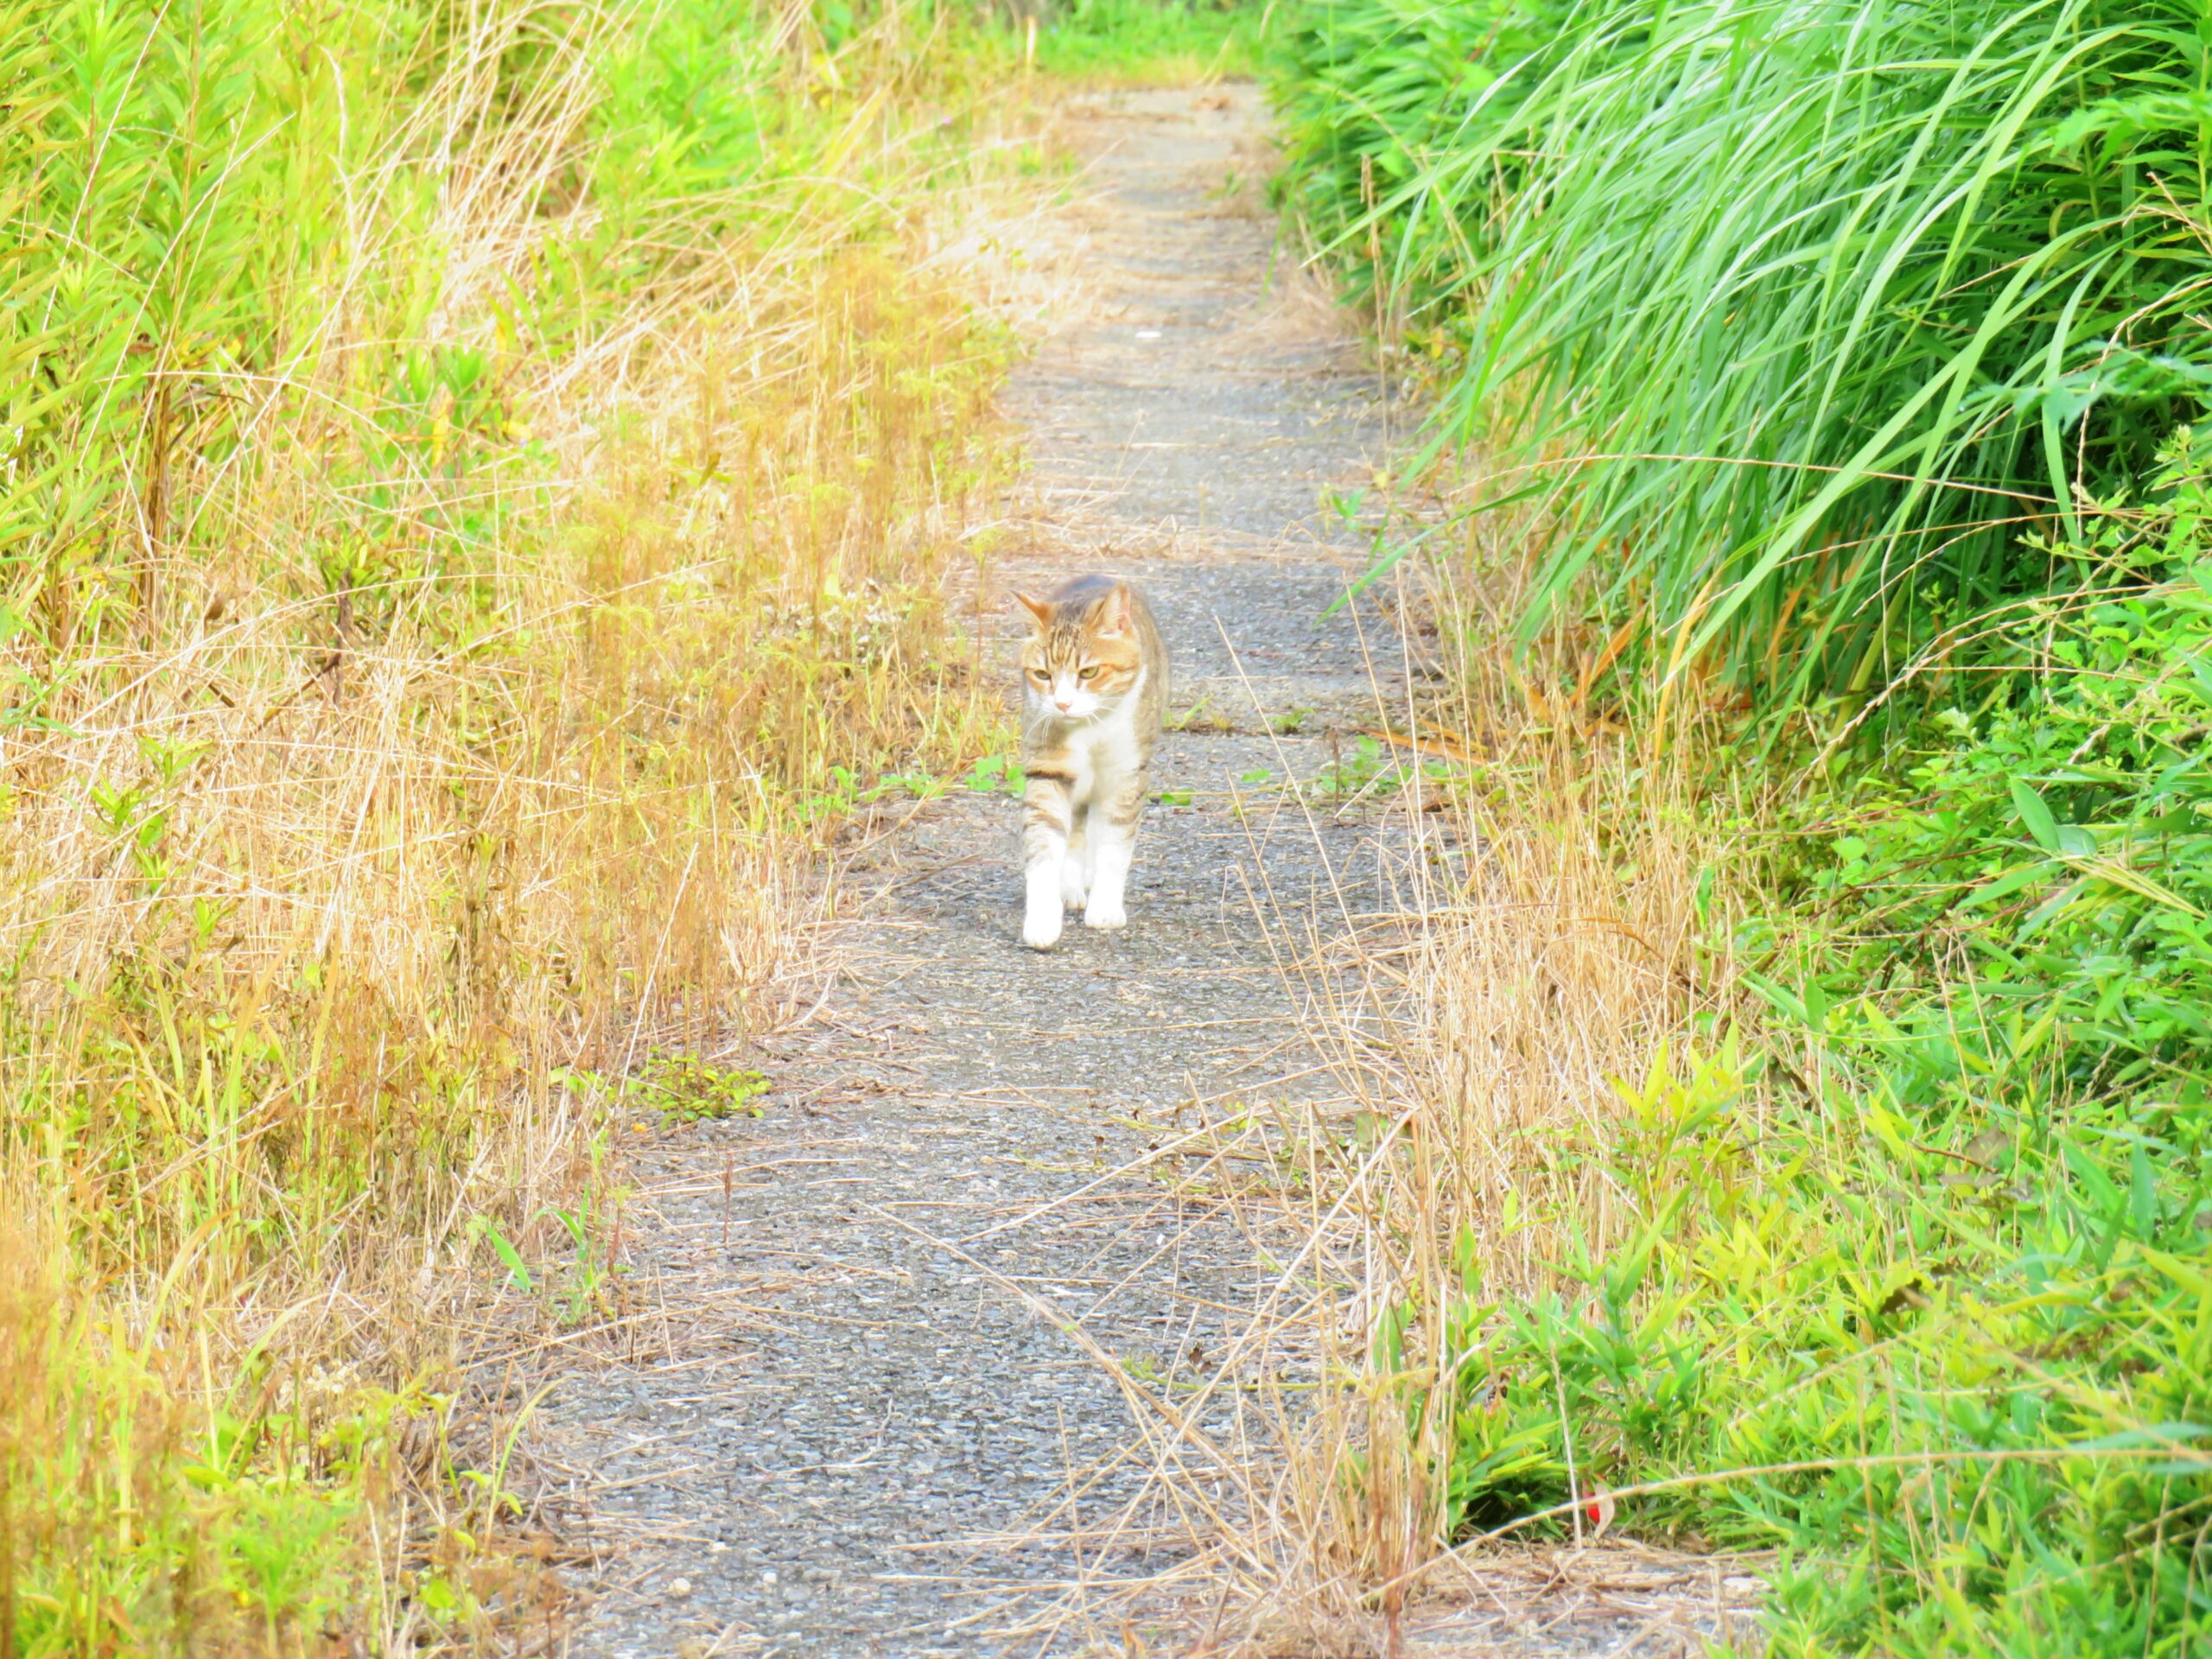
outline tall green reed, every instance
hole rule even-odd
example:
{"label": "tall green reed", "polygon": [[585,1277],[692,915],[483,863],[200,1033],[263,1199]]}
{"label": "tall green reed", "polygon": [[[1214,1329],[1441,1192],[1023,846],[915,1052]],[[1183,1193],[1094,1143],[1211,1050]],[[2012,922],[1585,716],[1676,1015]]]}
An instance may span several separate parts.
{"label": "tall green reed", "polygon": [[1910,656],[1991,603],[2053,580],[2030,537],[2078,531],[2079,493],[2110,493],[2137,475],[2212,378],[2194,308],[2212,271],[2196,221],[2205,200],[2204,142],[2212,111],[2198,3],[2067,0],[1934,7],[1788,0],[1756,4],[1401,7],[1330,0],[1306,11],[1281,81],[1299,201],[1321,238],[1397,293],[1452,363],[1437,442],[1480,435],[1523,465],[1505,487],[1548,495],[1557,527],[1525,626],[1537,628],[1575,593],[1592,594],[1610,621],[1634,623],[1662,669],[1698,662],[1785,699],[1866,695]]}

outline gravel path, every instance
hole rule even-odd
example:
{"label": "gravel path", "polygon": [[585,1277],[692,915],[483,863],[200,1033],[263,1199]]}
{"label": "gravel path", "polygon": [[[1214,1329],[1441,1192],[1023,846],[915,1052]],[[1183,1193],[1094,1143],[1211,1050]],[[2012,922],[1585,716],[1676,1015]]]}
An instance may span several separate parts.
{"label": "gravel path", "polygon": [[1305,814],[1280,785],[1326,775],[1395,676],[1368,656],[1391,637],[1371,612],[1323,618],[1363,550],[1329,536],[1324,486],[1364,482],[1382,442],[1375,385],[1331,321],[1270,293],[1274,223],[1225,182],[1252,176],[1257,100],[1234,91],[1118,95],[1077,116],[1095,191],[1063,216],[1092,301],[1017,374],[1007,395],[1033,459],[1021,554],[988,574],[997,651],[1011,661],[1010,585],[1077,569],[1115,569],[1144,583],[1176,662],[1175,707],[1196,715],[1163,741],[1122,933],[1071,930],[1052,954],[1019,947],[1018,802],[963,793],[931,804],[855,860],[848,884],[863,899],[842,943],[848,967],[821,1018],[774,1057],[767,1112],[671,1136],[639,1160],[652,1226],[629,1247],[698,1325],[667,1357],[570,1376],[548,1408],[550,1466],[588,1465],[591,1523],[615,1565],[572,1651],[613,1656],[1050,1654],[1114,1634],[1046,1617],[1077,1586],[1139,1569],[1148,1457],[1134,1457],[1129,1370],[1153,1389],[1205,1376],[1262,1282],[1222,1160],[1193,1181],[1174,1138],[1210,1116],[1325,1088],[1275,958],[1282,940],[1367,903],[1379,869],[1374,822],[1357,810]]}

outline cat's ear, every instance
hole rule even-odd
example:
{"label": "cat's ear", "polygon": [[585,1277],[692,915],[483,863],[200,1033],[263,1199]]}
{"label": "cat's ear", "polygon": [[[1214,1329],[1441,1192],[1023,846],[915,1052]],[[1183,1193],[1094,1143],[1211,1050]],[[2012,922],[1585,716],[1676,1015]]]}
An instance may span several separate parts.
{"label": "cat's ear", "polygon": [[1035,598],[1018,591],[1014,594],[1014,599],[1030,613],[1039,631],[1048,630],[1053,626],[1054,610],[1051,601]]}
{"label": "cat's ear", "polygon": [[1104,637],[1116,637],[1128,632],[1134,622],[1131,591],[1127,584],[1117,582],[1100,603],[1096,627],[1097,633]]}

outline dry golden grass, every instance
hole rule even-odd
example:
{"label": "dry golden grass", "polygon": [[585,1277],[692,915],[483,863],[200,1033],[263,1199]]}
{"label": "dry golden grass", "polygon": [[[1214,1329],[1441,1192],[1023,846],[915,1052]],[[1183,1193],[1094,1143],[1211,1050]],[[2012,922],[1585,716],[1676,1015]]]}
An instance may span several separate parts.
{"label": "dry golden grass", "polygon": [[1448,782],[1408,773],[1376,827],[1388,854],[1389,903],[1316,921],[1261,912],[1343,1092],[1338,1101],[1268,1122],[1239,1108],[1230,1141],[1296,1172],[1245,1218],[1277,1275],[1243,1337],[1217,1357],[1220,1375],[1247,1384],[1230,1440],[1165,1431],[1152,1502],[1180,1518],[1192,1554],[1147,1590],[1202,1605],[1208,1652],[1288,1655],[1508,1650],[1498,1630],[1463,1650],[1452,1606],[1471,1594],[1505,1621],[1583,1605],[1585,1580],[1650,1579],[1652,1606],[1684,1618],[1733,1616],[1751,1581],[1734,1580],[1720,1602],[1703,1568],[1684,1576],[1659,1554],[1579,1556],[1552,1567],[1471,1578],[1460,1571],[1448,1490],[1461,1364],[1439,1316],[1478,1283],[1484,1299],[1535,1298],[1572,1284],[1571,1262],[1600,1258],[1627,1238],[1637,1219],[1595,1156],[1633,1113],[1624,1094],[1735,997],[1728,965],[1699,951],[1735,896],[1700,876],[1728,865],[1740,813],[1697,767],[1694,733],[1632,738],[1592,692],[1608,641],[1560,629],[1523,656],[1512,645],[1530,524],[1488,518],[1451,559],[1396,573],[1406,636],[1374,647],[1431,664],[1440,691],[1386,713],[1408,753],[1447,760]]}
{"label": "dry golden grass", "polygon": [[[947,629],[944,588],[1005,460],[988,403],[1009,347],[974,306],[993,274],[938,252],[1002,198],[1027,116],[1013,108],[971,146],[937,140],[931,96],[958,94],[896,14],[835,56],[794,48],[760,91],[814,124],[813,175],[656,204],[614,264],[635,271],[558,350],[519,322],[514,300],[604,205],[552,200],[578,174],[600,59],[638,22],[628,10],[574,16],[519,101],[501,58],[549,21],[537,9],[488,7],[391,132],[376,171],[392,179],[444,157],[431,237],[361,188],[343,264],[321,274],[315,327],[230,390],[233,423],[209,442],[161,387],[121,448],[125,478],[100,527],[123,557],[45,563],[5,657],[42,698],[0,751],[0,956],[8,977],[1,1069],[0,1630],[13,1652],[313,1647],[340,1631],[382,1651],[435,1641],[556,1639],[519,1618],[549,1593],[526,1568],[552,1547],[505,1481],[533,1353],[550,1334],[634,1322],[617,1254],[620,1188],[604,1159],[607,1108],[657,1051],[774,1028],[813,1006],[830,892],[810,849],[875,772],[964,764],[991,722]],[[399,365],[475,359],[499,389],[494,417],[444,385],[401,411],[378,389]],[[407,270],[435,289],[424,339],[396,348],[385,296]]]}

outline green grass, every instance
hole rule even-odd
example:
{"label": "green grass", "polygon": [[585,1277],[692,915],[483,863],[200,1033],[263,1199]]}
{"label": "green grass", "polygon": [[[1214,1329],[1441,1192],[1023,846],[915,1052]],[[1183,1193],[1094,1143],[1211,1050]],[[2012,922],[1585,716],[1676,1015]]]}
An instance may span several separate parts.
{"label": "green grass", "polygon": [[1529,626],[1587,596],[1637,633],[1624,671],[1708,666],[1778,699],[1862,698],[1962,619],[2055,579],[2019,530],[2078,531],[2077,494],[2128,487],[2170,429],[2199,404],[2209,371],[2190,313],[2212,269],[2201,238],[2209,94],[2196,7],[2187,3],[1886,5],[1783,0],[1753,5],[1399,5],[1385,0],[1324,0],[1298,12],[1276,83],[1294,163],[1287,194],[1319,240],[1386,296],[1385,311],[1445,362],[1440,441],[1477,436],[1507,461],[1499,488],[1542,493],[1557,520]]}
{"label": "green grass", "polygon": [[[1385,1169],[1397,1300],[1347,1382],[1405,1407],[1404,1433],[1370,1435],[1354,1478],[1402,1443],[1438,1495],[1433,1540],[1568,1532],[1576,1480],[1613,1490],[1620,1527],[1687,1542],[1775,1552],[1766,1634],[1777,1653],[2180,1655],[2203,1650],[2212,1605],[2212,558],[2202,448],[2209,85],[2201,6],[1417,5],[1338,0],[1299,11],[1274,85],[1291,143],[1281,198],[1440,395],[1428,452],[1465,460],[1463,500],[1514,530],[1516,709],[1471,671],[1465,729],[1537,721],[1555,773],[1467,806],[1499,869],[1532,846],[1522,902],[1618,922],[1675,981],[1659,1002],[1639,952],[1591,1007],[1650,1021],[1642,1064],[1600,1097],[1506,1109],[1525,1068],[1484,1058],[1498,1002],[1450,964],[1487,963],[1484,877],[1430,926],[1445,968],[1427,992],[1439,1081],[1414,1067],[1408,1109],[1454,1167]],[[1433,533],[1403,539],[1451,578],[1445,641],[1486,661],[1497,624],[1476,608],[1494,575]],[[1496,966],[1541,961],[1563,1005],[1593,970],[1541,926]],[[1561,1067],[1584,1036],[1514,1005]]]}
{"label": "green grass", "polygon": [[1569,1534],[1578,1491],[1611,1491],[1618,1529],[1691,1548],[1768,1551],[1767,1650],[1786,1654],[2185,1655],[2202,1650],[2212,1618],[2212,489],[2199,443],[2185,431],[2168,444],[2143,502],[2084,515],[2088,537],[2044,550],[2079,575],[2068,594],[1991,617],[1974,666],[1924,688],[1928,713],[1825,766],[1797,749],[1785,771],[1755,725],[1675,752],[1554,729],[1499,742],[1480,779],[1441,779],[1484,852],[1427,919],[1397,1090],[1370,1109],[1408,1124],[1402,1158],[1347,1148],[1343,1204],[1370,1217],[1356,1282],[1380,1314],[1339,1375],[1345,1398],[1395,1415],[1343,1441],[1338,1478],[1427,1496],[1425,1547]]}
{"label": "green grass", "polygon": [[1160,4],[1153,0],[1073,0],[1073,3],[1052,10],[1038,30],[1036,62],[1042,70],[1076,80],[1156,86],[1250,74],[1258,62],[1262,22],[1259,10],[1242,3],[1223,4],[1209,0]]}

